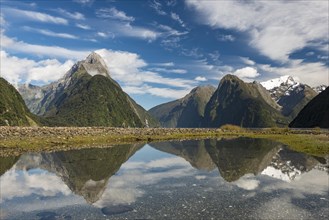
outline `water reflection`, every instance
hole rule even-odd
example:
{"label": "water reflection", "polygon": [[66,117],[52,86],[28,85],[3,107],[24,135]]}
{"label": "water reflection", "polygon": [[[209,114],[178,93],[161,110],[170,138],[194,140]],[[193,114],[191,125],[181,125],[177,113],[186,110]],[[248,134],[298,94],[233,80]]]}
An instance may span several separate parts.
{"label": "water reflection", "polygon": [[[11,218],[18,219],[28,216],[33,219],[62,218],[79,218],[94,219],[117,216],[129,218],[238,218],[236,216],[252,218],[271,218],[275,217],[288,218],[295,216],[313,218],[328,216],[329,203],[328,192],[328,159],[311,156],[295,152],[279,143],[267,140],[243,138],[224,139],[155,143],[146,146],[136,145],[125,145],[102,149],[88,149],[62,152],[25,154],[20,157],[1,158],[1,175],[0,179],[1,197],[1,219]],[[282,214],[282,210],[291,207],[292,212]],[[220,213],[215,210],[222,209]]]}

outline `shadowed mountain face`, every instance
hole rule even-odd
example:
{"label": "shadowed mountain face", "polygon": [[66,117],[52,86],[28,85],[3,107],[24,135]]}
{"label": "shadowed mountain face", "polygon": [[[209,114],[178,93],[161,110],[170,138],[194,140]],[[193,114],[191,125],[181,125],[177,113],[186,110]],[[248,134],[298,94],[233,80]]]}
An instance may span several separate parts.
{"label": "shadowed mountain face", "polygon": [[167,142],[151,143],[150,146],[158,150],[178,156],[182,157],[183,158],[187,161],[194,167],[201,170],[205,170],[210,171],[216,168],[216,166],[212,160],[206,149],[205,142],[204,140],[193,140],[189,141],[175,141]]}
{"label": "shadowed mountain face", "polygon": [[300,112],[295,119],[291,122],[289,126],[291,127],[302,128],[310,128],[314,127],[329,128],[329,86],[328,88],[319,94],[308,103]]}
{"label": "shadowed mountain face", "polygon": [[149,110],[149,113],[157,119],[158,119],[163,127],[200,127],[204,116],[204,110],[207,103],[216,89],[212,86],[200,86],[193,89],[189,94],[182,98],[174,101],[159,105]]}
{"label": "shadowed mountain face", "polygon": [[226,181],[231,182],[237,180],[246,174],[252,173],[256,175],[266,168],[270,163],[273,156],[277,153],[281,146],[279,143],[268,140],[261,139],[241,138],[234,139],[208,140],[206,142],[207,150],[214,163],[216,164],[221,175]]}
{"label": "shadowed mountain face", "polygon": [[244,127],[265,127],[282,126],[288,124],[287,120],[280,112],[280,108],[271,97],[264,87],[257,83],[245,83],[237,77],[232,75],[227,75],[222,78],[217,89],[206,106],[203,127],[219,127],[226,124],[232,124]]}
{"label": "shadowed mountain face", "polygon": [[326,163],[324,158],[318,158],[308,155],[296,152],[289,149],[285,146],[277,142],[264,139],[242,138],[233,138],[229,139],[224,138],[220,139],[195,140],[183,141],[176,141],[155,143],[151,143],[150,146],[158,150],[178,156],[183,158],[191,164],[195,168],[201,170],[212,171],[217,167],[221,175],[226,181],[231,182],[236,181],[247,174],[252,174],[257,175],[261,173],[269,176],[287,181],[293,180],[296,176],[309,171],[316,165],[320,163]]}
{"label": "shadowed mountain face", "polygon": [[96,53],[92,53],[84,60],[77,63],[58,81],[42,87],[27,85],[20,86],[20,91],[25,101],[32,111],[39,115],[45,116],[47,125],[54,126],[103,126],[126,127],[151,127],[158,126],[158,122],[150,116],[148,112],[131,99],[111,77],[107,67],[103,59]]}
{"label": "shadowed mountain face", "polygon": [[14,87],[10,84],[4,79],[0,77],[0,126],[25,126],[36,125],[38,124],[36,116],[32,115],[26,106],[21,96]]}
{"label": "shadowed mountain face", "polygon": [[297,176],[312,169],[317,163],[325,161],[323,158],[318,158],[293,151],[279,143],[269,140],[263,139],[241,138],[234,139],[207,140],[205,144],[208,152],[213,161],[216,165],[221,175],[226,181],[231,182],[236,181],[246,174],[250,173],[256,175],[261,173],[267,175],[285,180],[292,180]]}
{"label": "shadowed mountain face", "polygon": [[7,157],[0,157],[0,176],[2,175],[8,170],[18,161],[19,157],[20,156],[11,156]]}
{"label": "shadowed mountain face", "polygon": [[74,193],[83,196],[87,202],[92,204],[99,200],[103,193],[110,177],[116,173],[124,162],[128,160],[137,150],[141,148],[141,145],[121,145],[103,149],[86,149],[51,153],[29,154],[23,155],[15,166],[19,169],[26,169],[39,168],[47,170],[52,173],[56,173]]}

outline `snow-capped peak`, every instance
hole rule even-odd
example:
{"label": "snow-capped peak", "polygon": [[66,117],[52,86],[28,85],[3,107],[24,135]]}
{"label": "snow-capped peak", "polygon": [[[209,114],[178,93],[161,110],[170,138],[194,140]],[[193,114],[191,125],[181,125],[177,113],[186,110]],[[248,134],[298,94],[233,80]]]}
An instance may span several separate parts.
{"label": "snow-capped peak", "polygon": [[292,86],[300,83],[295,79],[292,77],[288,75],[284,75],[284,76],[266,81],[259,83],[268,90],[270,90],[280,86],[283,84],[283,85]]}

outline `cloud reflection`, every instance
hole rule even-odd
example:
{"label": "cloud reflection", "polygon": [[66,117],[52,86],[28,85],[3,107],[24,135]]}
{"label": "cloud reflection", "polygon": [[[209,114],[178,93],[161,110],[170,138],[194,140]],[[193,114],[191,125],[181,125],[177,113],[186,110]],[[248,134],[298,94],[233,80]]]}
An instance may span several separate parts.
{"label": "cloud reflection", "polygon": [[104,193],[102,197],[98,202],[94,203],[95,206],[100,207],[104,207],[110,205],[126,204],[130,204],[136,201],[140,197],[146,193],[141,189],[143,185],[144,186],[158,183],[163,180],[167,178],[179,178],[188,176],[193,175],[193,171],[195,171],[188,162],[181,158],[176,157],[174,158],[163,158],[146,162],[128,162],[123,165],[118,175],[112,177],[109,182],[107,188]]}

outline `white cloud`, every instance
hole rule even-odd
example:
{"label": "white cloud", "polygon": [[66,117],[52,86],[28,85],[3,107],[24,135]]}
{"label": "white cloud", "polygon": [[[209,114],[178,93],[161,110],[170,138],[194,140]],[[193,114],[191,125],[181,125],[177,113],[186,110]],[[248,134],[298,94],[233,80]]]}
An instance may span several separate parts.
{"label": "white cloud", "polygon": [[237,69],[237,70],[233,72],[233,74],[246,81],[249,81],[259,76],[260,75],[257,70],[258,69],[256,69],[252,67],[243,67],[245,68]]}
{"label": "white cloud", "polygon": [[30,195],[35,194],[42,196],[54,196],[58,193],[62,193],[66,195],[72,194],[71,193],[70,189],[64,184],[60,178],[54,174],[43,173],[39,173],[31,174],[25,171],[19,174],[14,170],[16,169],[11,169],[2,176],[0,177],[1,185],[1,201],[8,200],[19,197],[25,197]]}
{"label": "white cloud", "polygon": [[[165,178],[173,178],[178,179],[192,174],[195,170],[190,166],[188,162],[181,158],[176,157],[174,158],[165,158],[154,160],[147,162],[127,162],[123,164],[120,170],[120,175],[116,175],[111,177],[109,181],[108,186],[99,201],[93,204],[97,207],[104,207],[110,205],[125,204],[129,204],[134,203],[137,199],[145,194],[144,190],[142,190],[143,186],[153,185],[159,182]],[[161,168],[165,171],[159,172],[151,172],[149,171],[155,168]]]}
{"label": "white cloud", "polygon": [[172,19],[176,21],[183,27],[185,27],[185,24],[182,20],[179,15],[173,12],[172,11],[170,15]]}
{"label": "white cloud", "polygon": [[250,44],[257,49],[264,55],[274,60],[285,62],[289,61],[289,54],[295,51],[315,42],[327,42],[329,37],[328,24],[328,20],[329,2],[327,1],[233,1],[214,1],[186,0],[186,4],[197,11],[199,14],[199,20],[203,23],[215,28],[233,29],[249,33],[251,39]]}
{"label": "white cloud", "polygon": [[259,185],[260,181],[256,179],[255,180],[255,176],[251,174],[247,174],[245,175],[236,181],[232,183],[240,188],[247,190],[255,190]]}
{"label": "white cloud", "polygon": [[150,68],[151,71],[163,72],[170,73],[184,74],[187,73],[187,70],[183,69],[176,69],[160,68]]}
{"label": "white cloud", "polygon": [[[117,80],[126,92],[130,94],[149,94],[158,96],[162,97],[173,98],[181,97],[189,92],[195,85],[195,81],[181,78],[170,78],[161,76],[160,74],[156,72],[148,71],[144,70],[148,65],[144,60],[140,58],[138,54],[122,51],[114,51],[104,49],[95,51],[102,56],[107,65],[109,69],[110,74],[113,79]],[[155,84],[164,85],[168,88],[158,88],[150,84]]]}
{"label": "white cloud", "polygon": [[119,34],[124,35],[122,36],[133,37],[147,40],[150,42],[151,42],[157,39],[160,35],[160,33],[153,30],[151,30],[147,28],[135,26],[133,26],[128,23],[126,24],[117,24],[114,28],[118,33]]}
{"label": "white cloud", "polygon": [[76,24],[76,27],[86,30],[90,30],[92,28],[88,25],[82,24]]}
{"label": "white cloud", "polygon": [[135,20],[135,18],[131,16],[127,16],[125,12],[117,10],[115,7],[111,7],[113,8],[103,8],[99,9],[96,11],[96,15],[101,18],[105,18],[118,20],[123,21],[131,22]]}
{"label": "white cloud", "polygon": [[103,38],[107,38],[110,36],[106,33],[102,32],[97,32],[97,35]]}
{"label": "white cloud", "polygon": [[85,16],[82,14],[78,12],[73,12],[73,13],[68,11],[61,8],[56,9],[58,10],[54,10],[61,14],[65,15],[66,17],[71,18],[77,20],[85,20]]}
{"label": "white cloud", "polygon": [[254,61],[247,57],[240,57],[240,58],[244,64],[254,66],[256,64],[255,61]]}
{"label": "white cloud", "polygon": [[6,24],[6,22],[3,15],[1,13],[0,16],[0,27],[4,27]]}
{"label": "white cloud", "polygon": [[5,35],[3,31],[2,30],[0,37],[1,39],[0,44],[3,49],[7,49],[8,51],[12,51],[41,56],[56,57],[71,59],[76,60],[85,58],[90,52],[92,50],[88,51],[80,51],[68,49],[62,47],[54,46],[50,46],[31,44],[27,43],[23,41],[18,41],[15,39],[10,38]]}
{"label": "white cloud", "polygon": [[22,17],[25,19],[28,19],[40,22],[47,23],[51,23],[64,25],[68,25],[68,21],[66,19],[59,17],[52,16],[47,14],[34,11],[21,10],[19,9],[7,8],[3,10],[5,11],[5,12],[10,14],[11,16]]}
{"label": "white cloud", "polygon": [[15,85],[22,83],[33,81],[37,81],[45,83],[49,83],[56,80],[60,78],[71,68],[74,63],[73,61],[69,60],[64,63],[62,63],[55,59],[50,59],[38,61],[31,60],[24,58],[20,58],[13,56],[11,56],[4,51],[1,51],[1,58],[0,56],[1,61],[0,72],[2,77],[3,77],[11,83]]}
{"label": "white cloud", "polygon": [[164,63],[155,63],[154,65],[158,66],[171,67],[175,66],[176,65],[172,62],[168,62]]}
{"label": "white cloud", "polygon": [[194,79],[197,81],[203,82],[208,80],[207,79],[206,77],[198,76]]}
{"label": "white cloud", "polygon": [[219,35],[215,38],[217,38],[217,40],[224,42],[231,42],[235,41],[235,37],[232,35]]}
{"label": "white cloud", "polygon": [[72,1],[83,5],[90,5],[95,1],[93,0],[74,0]]}
{"label": "white cloud", "polygon": [[167,15],[167,14],[162,8],[162,4],[156,0],[152,0],[154,1],[151,1],[149,6],[155,10],[157,14],[162,15]]}
{"label": "white cloud", "polygon": [[219,60],[220,54],[217,50],[211,53],[208,53],[208,57],[209,56],[211,60],[215,61],[215,62]]}
{"label": "white cloud", "polygon": [[35,32],[40,34],[48,36],[55,37],[70,39],[78,39],[78,37],[74,36],[76,35],[72,35],[67,33],[61,33],[55,32],[48,30],[43,29],[39,29],[28,27],[24,27],[23,29],[27,31]]}
{"label": "white cloud", "polygon": [[193,87],[191,87],[187,89],[178,89],[164,88],[160,88],[144,84],[140,86],[123,86],[123,90],[128,93],[131,94],[140,94],[138,95],[148,94],[164,98],[178,99],[183,97],[190,92]]}

